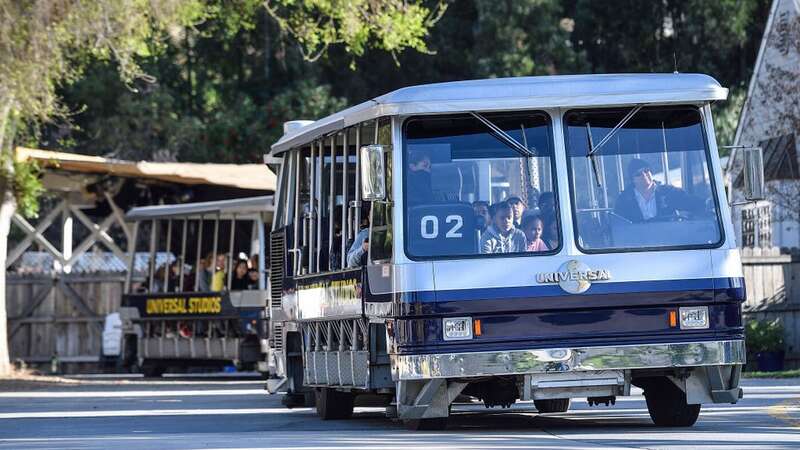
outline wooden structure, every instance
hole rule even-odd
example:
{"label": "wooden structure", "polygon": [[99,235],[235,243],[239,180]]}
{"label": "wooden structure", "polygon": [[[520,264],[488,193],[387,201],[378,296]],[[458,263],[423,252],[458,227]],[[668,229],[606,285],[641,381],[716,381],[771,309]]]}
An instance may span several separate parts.
{"label": "wooden structure", "polygon": [[759,248],[743,248],[742,259],[747,291],[747,299],[744,307],[745,317],[749,320],[778,319],[784,328],[785,334],[786,352],[785,361],[787,368],[800,368],[800,251],[795,251],[789,254],[780,252],[778,248],[763,249]]}
{"label": "wooden structure", "polygon": [[[275,176],[263,165],[163,163],[120,161],[97,157],[29,149],[17,149],[17,158],[37,161],[43,170],[43,182],[47,192],[43,201],[44,209],[38,221],[29,220],[18,214],[13,215],[6,262],[8,329],[11,358],[34,365],[51,363],[55,358],[63,371],[96,370],[100,356],[103,321],[106,314],[118,310],[126,277],[133,234],[123,215],[133,206],[192,201],[221,200],[246,196],[270,194],[275,190]],[[145,270],[146,262],[133,264]]]}

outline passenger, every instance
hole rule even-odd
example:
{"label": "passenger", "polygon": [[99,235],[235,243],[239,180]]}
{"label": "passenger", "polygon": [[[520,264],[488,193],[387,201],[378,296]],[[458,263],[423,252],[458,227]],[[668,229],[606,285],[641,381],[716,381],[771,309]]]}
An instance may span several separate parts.
{"label": "passenger", "polygon": [[540,211],[541,217],[555,217],[556,213],[555,197],[553,192],[548,191],[542,193],[539,197],[538,202],[538,206]]}
{"label": "passenger", "polygon": [[250,281],[248,274],[248,261],[239,259],[235,264],[233,276],[231,282],[231,291],[238,291],[245,290],[249,289]]}
{"label": "passenger", "polygon": [[542,237],[544,226],[543,220],[538,215],[526,216],[521,227],[525,234],[527,242],[527,252],[541,252],[550,250],[550,249],[543,240]]}
{"label": "passenger", "polygon": [[216,255],[216,259],[214,268],[210,267],[207,268],[208,276],[210,280],[210,291],[217,292],[222,291],[225,286],[226,274],[225,272],[226,268],[227,254],[221,253]]}
{"label": "passenger", "polygon": [[513,214],[513,221],[515,227],[521,227],[522,219],[526,209],[526,205],[521,198],[516,196],[512,196],[507,199],[507,203],[511,206]]}
{"label": "passenger", "polygon": [[615,213],[633,222],[642,222],[650,220],[668,220],[680,217],[679,211],[701,212],[703,208],[703,202],[691,196],[681,189],[670,185],[659,184],[654,180],[650,165],[642,159],[633,159],[628,166],[627,174],[629,182],[629,187],[619,194],[616,200]]}
{"label": "passenger", "polygon": [[247,273],[248,283],[248,289],[259,289],[259,281],[260,275],[258,261],[258,254],[255,254],[250,257],[248,264],[249,268]]}
{"label": "passenger", "polygon": [[491,218],[489,212],[489,206],[488,202],[479,200],[472,203],[472,205],[476,221],[476,227],[481,235],[491,223]]}
{"label": "passenger", "polygon": [[506,202],[501,202],[496,204],[492,205],[493,215],[493,222],[492,226],[488,227],[481,237],[480,244],[481,253],[509,253],[524,252],[527,248],[525,234],[514,226],[512,207]]}
{"label": "passenger", "polygon": [[364,264],[364,260],[369,251],[369,208],[362,206],[361,220],[358,233],[355,237],[353,242],[350,247],[347,254],[347,262],[348,268],[353,268],[358,267]]}
{"label": "passenger", "polygon": [[196,274],[199,278],[198,283],[198,292],[207,292],[211,291],[211,277],[212,273],[211,269],[214,257],[214,252],[209,252],[205,257],[201,259]]}
{"label": "passenger", "polygon": [[427,153],[418,151],[411,151],[409,155],[409,159],[406,184],[407,184],[408,201],[410,205],[415,205],[433,202],[431,176],[431,161],[430,157]]}
{"label": "passenger", "polygon": [[543,216],[544,229],[542,237],[549,250],[553,250],[559,247],[559,238],[558,221],[556,215],[551,216]]}

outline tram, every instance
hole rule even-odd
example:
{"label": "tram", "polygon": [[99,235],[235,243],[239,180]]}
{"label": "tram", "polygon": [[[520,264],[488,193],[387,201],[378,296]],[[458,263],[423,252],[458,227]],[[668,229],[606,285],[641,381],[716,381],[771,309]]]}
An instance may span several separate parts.
{"label": "tram", "polygon": [[130,264],[120,311],[106,316],[103,351],[105,358],[114,360],[121,369],[140,370],[147,376],[159,376],[166,370],[187,370],[197,367],[221,368],[232,365],[241,369],[266,371],[268,316],[268,284],[265,245],[272,218],[273,204],[272,195],[230,200],[132,208],[125,216],[132,225]]}
{"label": "tram", "polygon": [[[286,392],[285,403],[292,407],[313,394],[318,415],[325,420],[350,418],[359,395],[382,396],[391,414],[413,429],[444,428],[455,398],[469,397],[490,407],[508,407],[518,401],[532,401],[539,413],[567,412],[571,399],[587,398],[590,405],[611,405],[635,386],[643,389],[651,419],[660,426],[692,426],[704,403],[735,403],[743,396],[738,381],[746,357],[741,309],[745,294],[742,268],[722,176],[710,105],[725,100],[729,91],[708,75],[678,73],[529,77],[452,82],[403,88],[319,120],[286,123],[284,136],[271,147],[270,158],[281,162],[270,249],[270,392]],[[763,197],[763,172],[760,149],[747,149],[744,160],[746,198],[753,200]]]}

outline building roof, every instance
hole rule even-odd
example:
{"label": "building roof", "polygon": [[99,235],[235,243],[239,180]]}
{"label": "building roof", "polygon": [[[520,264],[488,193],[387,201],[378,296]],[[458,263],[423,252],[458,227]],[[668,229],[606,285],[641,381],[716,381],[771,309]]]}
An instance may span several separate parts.
{"label": "building roof", "polygon": [[[70,273],[74,275],[113,274],[124,274],[128,269],[126,263],[112,252],[87,252],[80,255],[71,267]],[[29,251],[24,253],[12,266],[8,271],[20,276],[31,276],[56,273],[55,265],[56,261],[50,252]],[[135,252],[135,258],[134,271],[136,275],[145,274],[149,268],[149,252]],[[177,260],[174,254],[165,252],[156,252],[156,267],[160,267],[167,263]]]}
{"label": "building roof", "polygon": [[188,217],[209,214],[219,214],[221,218],[231,218],[234,214],[238,218],[244,218],[263,212],[270,213],[274,210],[273,201],[273,196],[261,196],[219,201],[202,202],[168,205],[161,205],[138,207],[132,208],[126,215],[126,220],[130,221],[147,219],[170,218],[178,216]]}
{"label": "building roof", "polygon": [[263,191],[276,191],[276,175],[263,164],[218,164],[133,161],[112,159],[103,157],[18,147],[16,151],[16,159],[20,161],[29,160],[36,161],[41,167],[88,174],[108,174],[122,177],[151,179],[186,185],[211,185]]}
{"label": "building roof", "polygon": [[321,119],[287,134],[272,146],[272,154],[278,154],[291,148],[308,143],[321,136],[361,122],[383,116],[418,114],[431,114],[473,111],[516,110],[540,108],[605,106],[656,103],[688,103],[726,100],[728,91],[710,76],[699,74],[673,74],[626,74],[570,75],[486,79],[431,84],[402,88]]}

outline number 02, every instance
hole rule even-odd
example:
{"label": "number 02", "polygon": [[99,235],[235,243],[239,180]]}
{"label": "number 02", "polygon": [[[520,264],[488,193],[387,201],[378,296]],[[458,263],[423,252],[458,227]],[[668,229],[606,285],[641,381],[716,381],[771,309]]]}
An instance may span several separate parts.
{"label": "number 02", "polygon": [[[439,234],[439,222],[437,216],[430,215],[422,217],[420,224],[420,234],[425,239],[436,239]],[[463,217],[458,215],[450,215],[445,218],[445,224],[453,224],[452,228],[445,234],[445,238],[462,238],[463,234],[459,231],[463,226]]]}

